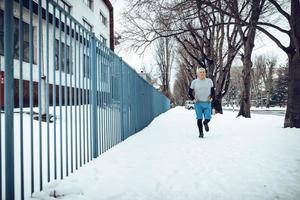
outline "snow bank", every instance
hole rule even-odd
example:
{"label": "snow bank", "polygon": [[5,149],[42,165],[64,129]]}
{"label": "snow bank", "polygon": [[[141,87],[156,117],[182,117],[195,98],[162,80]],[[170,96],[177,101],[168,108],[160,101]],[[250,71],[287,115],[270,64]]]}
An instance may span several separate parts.
{"label": "snow bank", "polygon": [[32,199],[52,199],[77,200],[81,199],[92,200],[177,200],[220,199],[225,200],[280,199],[300,199],[300,133],[299,129],[282,129],[283,117],[267,115],[257,115],[253,114],[251,119],[236,118],[236,113],[225,111],[224,115],[214,115],[210,125],[211,131],[205,134],[205,138],[201,139],[198,136],[194,111],[188,111],[181,107],[176,107],[158,117],[147,127],[139,133],[131,137],[102,155],[97,159],[89,163],[66,179],[49,184],[43,192],[35,193]]}

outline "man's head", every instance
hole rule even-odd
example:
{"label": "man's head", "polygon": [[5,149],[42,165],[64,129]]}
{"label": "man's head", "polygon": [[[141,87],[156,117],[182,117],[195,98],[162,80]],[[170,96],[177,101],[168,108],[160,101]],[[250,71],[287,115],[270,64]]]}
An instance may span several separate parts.
{"label": "man's head", "polygon": [[198,77],[202,80],[204,80],[206,76],[206,72],[205,68],[200,67],[200,68],[197,69],[197,73]]}

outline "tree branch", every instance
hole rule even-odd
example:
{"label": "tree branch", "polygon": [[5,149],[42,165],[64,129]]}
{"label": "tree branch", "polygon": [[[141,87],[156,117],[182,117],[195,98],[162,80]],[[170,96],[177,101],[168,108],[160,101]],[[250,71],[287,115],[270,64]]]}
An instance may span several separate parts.
{"label": "tree branch", "polygon": [[277,1],[273,0],[268,0],[269,2],[273,4],[276,8],[288,21],[289,23],[290,21],[290,15],[282,9],[282,8],[278,3]]}

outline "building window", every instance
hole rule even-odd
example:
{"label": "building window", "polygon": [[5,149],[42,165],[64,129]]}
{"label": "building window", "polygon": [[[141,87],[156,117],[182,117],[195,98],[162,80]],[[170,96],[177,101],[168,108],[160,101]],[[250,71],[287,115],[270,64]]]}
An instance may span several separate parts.
{"label": "building window", "polygon": [[105,17],[105,16],[100,10],[100,19],[102,23],[106,26],[107,26],[107,17]]}
{"label": "building window", "polygon": [[[30,52],[29,45],[30,44],[29,35],[30,25],[24,22],[23,23],[23,60],[24,62],[28,62],[30,61],[29,56]],[[19,59],[19,30],[19,19],[15,17],[14,18],[14,31],[13,35],[14,41],[14,59]],[[1,9],[0,12],[0,55],[4,56],[4,13]],[[34,41],[33,44],[33,56],[32,54],[33,63],[35,63],[35,52]],[[33,29],[33,38],[35,38],[34,29],[34,27],[30,27]]]}
{"label": "building window", "polygon": [[83,25],[88,31],[92,32],[93,27],[89,22],[88,24],[87,20],[83,19]]}
{"label": "building window", "polygon": [[83,0],[84,4],[88,6],[92,11],[93,9],[93,5],[94,1],[92,0]]}
{"label": "building window", "polygon": [[63,8],[66,12],[70,13],[71,11],[71,5],[63,0],[57,0],[57,4]]}
{"label": "building window", "polygon": [[[55,49],[56,47],[55,56],[55,60],[56,70],[59,70],[59,55],[61,55],[61,71],[62,71],[68,74],[72,74],[71,62],[70,47],[69,45],[65,45],[65,43],[61,42],[61,52],[59,52],[59,40],[56,39]],[[66,62],[65,59],[65,48],[66,50]],[[65,65],[65,61],[66,63],[66,68]]]}
{"label": "building window", "polygon": [[107,45],[107,39],[102,35],[100,35],[100,40],[106,47]]}

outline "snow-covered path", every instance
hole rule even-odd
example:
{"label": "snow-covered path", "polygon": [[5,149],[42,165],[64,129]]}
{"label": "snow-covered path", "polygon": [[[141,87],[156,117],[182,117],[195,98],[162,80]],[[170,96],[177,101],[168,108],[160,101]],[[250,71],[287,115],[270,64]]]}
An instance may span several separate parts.
{"label": "snow-covered path", "polygon": [[215,115],[210,123],[211,131],[205,135],[204,139],[199,139],[194,115],[194,111],[188,111],[181,107],[177,107],[159,116],[145,129],[105,153],[64,180],[49,184],[43,192],[34,194],[34,199],[57,199],[52,196],[67,200],[85,199],[90,200],[199,200],[204,199],[239,200],[300,199],[300,129],[282,129],[283,118],[278,116],[262,115],[252,115],[252,119],[235,118],[237,113],[227,112],[223,115]]}

